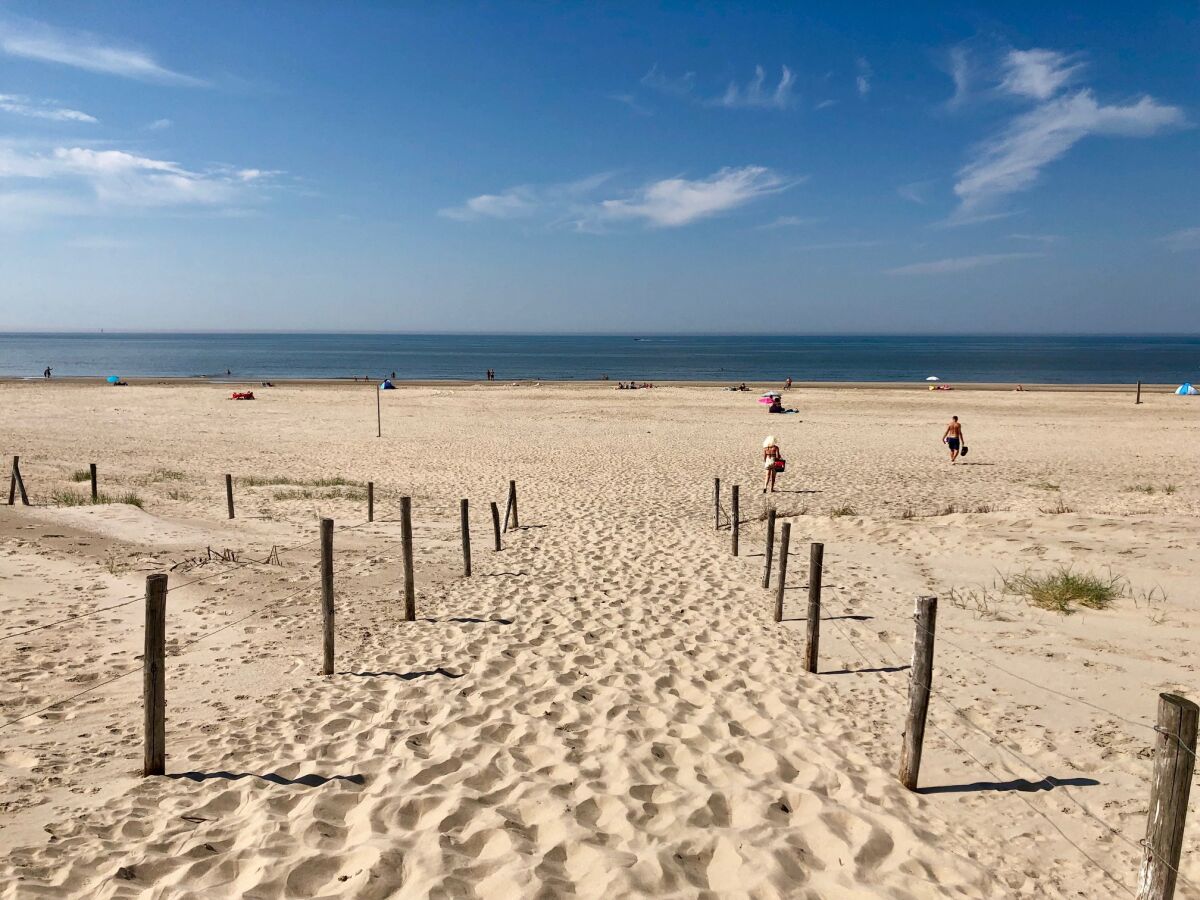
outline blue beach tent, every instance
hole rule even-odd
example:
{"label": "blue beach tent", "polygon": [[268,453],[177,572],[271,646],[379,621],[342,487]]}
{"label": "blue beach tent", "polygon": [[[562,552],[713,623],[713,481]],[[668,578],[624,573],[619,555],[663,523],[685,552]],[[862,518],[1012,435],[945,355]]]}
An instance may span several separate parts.
{"label": "blue beach tent", "polygon": [[380,390],[392,390],[396,389],[394,384],[392,383],[390,379],[385,379],[380,386]]}
{"label": "blue beach tent", "polygon": [[1191,383],[1184,382],[1175,392],[1176,395],[1196,395],[1200,393]]}

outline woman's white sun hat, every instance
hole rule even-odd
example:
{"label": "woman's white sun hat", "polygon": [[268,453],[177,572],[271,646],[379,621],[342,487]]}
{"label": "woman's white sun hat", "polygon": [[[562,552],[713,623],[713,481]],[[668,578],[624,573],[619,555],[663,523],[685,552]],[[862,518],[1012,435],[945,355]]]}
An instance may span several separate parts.
{"label": "woman's white sun hat", "polygon": [[775,437],[773,436],[768,436],[763,443],[763,447],[766,448],[772,446],[776,444]]}

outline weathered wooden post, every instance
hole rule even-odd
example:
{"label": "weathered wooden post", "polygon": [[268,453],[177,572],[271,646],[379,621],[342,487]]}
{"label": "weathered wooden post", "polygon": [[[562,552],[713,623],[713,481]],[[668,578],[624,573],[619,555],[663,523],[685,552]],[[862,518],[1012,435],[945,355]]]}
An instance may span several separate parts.
{"label": "weathered wooden post", "polygon": [[736,557],[739,553],[739,485],[733,485],[731,491],[731,543],[732,555]]}
{"label": "weathered wooden post", "polygon": [[374,485],[373,481],[367,482],[368,522],[374,522]]}
{"label": "weathered wooden post", "polygon": [[19,456],[14,456],[13,459],[8,502],[10,506],[15,505],[15,499],[18,489],[21,497],[22,505],[29,506],[29,502],[27,493],[19,467]]}
{"label": "weathered wooden post", "polygon": [[773,507],[768,510],[766,529],[765,552],[765,561],[764,572],[762,582],[762,588],[767,589],[770,585],[770,577],[773,558],[773,549],[775,533],[776,515],[776,511]]}
{"label": "weathered wooden post", "polygon": [[333,538],[334,520],[323,517],[320,521],[322,610],[323,614],[323,658],[322,675],[328,676],[334,674],[335,650],[335,618],[333,568]]}
{"label": "weathered wooden post", "polygon": [[714,505],[715,527],[718,531],[721,525],[720,497],[721,489],[721,482],[719,477],[715,477],[714,482],[713,501]]}
{"label": "weathered wooden post", "polygon": [[1190,788],[1194,770],[1197,735],[1198,705],[1178,695],[1161,693],[1159,699],[1150,805],[1142,862],[1139,874],[1137,900],[1173,900],[1181,855]]}
{"label": "weathered wooden post", "polygon": [[811,673],[818,672],[819,642],[823,556],[823,544],[815,542],[810,544],[810,555],[808,581],[808,606],[806,620],[805,670]]}
{"label": "weathered wooden post", "polygon": [[143,667],[144,673],[143,699],[144,703],[144,753],[143,776],[165,775],[165,610],[168,576],[164,574],[156,574],[146,577],[146,590]]}
{"label": "weathered wooden post", "polygon": [[493,501],[490,505],[494,534],[494,550],[499,552],[502,548],[501,539],[501,528],[499,512],[497,503]]}
{"label": "weathered wooden post", "polygon": [[228,519],[235,519],[233,489],[232,474],[225,474],[225,480],[227,503]]}
{"label": "weathered wooden post", "polygon": [[411,498],[406,496],[400,499],[401,519],[401,534],[404,576],[405,610],[404,617],[406,621],[415,621],[416,615],[415,590],[411,517]]}
{"label": "weathered wooden post", "polygon": [[472,575],[471,566],[471,553],[469,519],[469,503],[468,499],[464,498],[460,500],[460,517],[463,557],[463,567],[464,577],[468,577]]}
{"label": "weathered wooden post", "polygon": [[519,524],[516,483],[515,480],[509,480],[509,491],[505,517],[505,531],[509,530],[509,523],[511,515],[511,526],[513,530],[519,529]]}
{"label": "weathered wooden post", "polygon": [[382,390],[377,388],[375,392],[376,396],[377,414],[377,437],[381,437],[381,401],[380,399]]}
{"label": "weathered wooden post", "polygon": [[785,522],[782,526],[779,545],[779,566],[776,590],[776,600],[774,614],[774,622],[781,622],[783,618],[784,600],[787,566],[789,551],[791,522]]}
{"label": "weathered wooden post", "polygon": [[91,487],[91,498],[93,503],[98,502],[98,482],[97,463],[90,463],[89,466],[90,481]]}
{"label": "weathered wooden post", "polygon": [[1140,380],[1137,383],[1136,398],[1135,405],[1141,405],[1141,390],[1142,384]]}
{"label": "weathered wooden post", "polygon": [[915,790],[918,782],[930,693],[933,664],[934,634],[936,622],[937,598],[932,596],[920,596],[916,601],[914,650],[910,674],[909,705],[906,720],[899,774],[900,782],[910,790]]}

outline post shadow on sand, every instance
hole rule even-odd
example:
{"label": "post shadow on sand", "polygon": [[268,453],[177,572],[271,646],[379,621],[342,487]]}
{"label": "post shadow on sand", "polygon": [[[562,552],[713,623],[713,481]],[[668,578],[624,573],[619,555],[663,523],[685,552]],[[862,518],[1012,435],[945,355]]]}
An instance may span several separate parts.
{"label": "post shadow on sand", "polygon": [[1033,792],[1048,791],[1058,787],[1080,787],[1097,786],[1101,783],[1094,779],[1081,777],[1063,779],[1047,776],[1039,782],[1031,782],[1026,779],[1019,779],[1003,782],[980,781],[965,784],[918,787],[915,792],[923,794],[958,793],[987,791],[1002,792]]}
{"label": "post shadow on sand", "polygon": [[438,676],[450,679],[457,679],[463,677],[462,673],[451,672],[442,667],[431,670],[402,673],[391,671],[344,671],[336,674],[358,677],[392,677],[407,681],[420,678]]}
{"label": "post shadow on sand", "polygon": [[261,774],[253,773],[236,773],[227,771],[205,772],[192,772],[170,773],[166,776],[171,779],[201,782],[216,779],[228,780],[232,781],[249,778],[267,781],[279,785],[317,787],[337,780],[358,785],[366,784],[363,775],[343,775],[323,776],[315,774],[305,775],[295,778],[290,778],[274,773]]}
{"label": "post shadow on sand", "polygon": [[911,666],[907,664],[902,665],[875,667],[870,668],[831,670],[818,673],[824,675],[840,675],[853,674],[876,673],[891,673],[909,670]]}
{"label": "post shadow on sand", "polygon": [[[876,617],[868,615],[846,614],[835,616],[822,616],[820,621],[838,621],[842,620],[861,621],[873,620]],[[800,616],[798,617],[790,617],[782,619],[783,622],[807,622],[807,616]]]}
{"label": "post shadow on sand", "polygon": [[428,623],[449,622],[464,624],[493,624],[506,626],[513,624],[514,620],[498,617],[491,618],[469,617],[462,616],[458,617],[448,617],[441,619],[434,617],[424,617],[420,620]]}

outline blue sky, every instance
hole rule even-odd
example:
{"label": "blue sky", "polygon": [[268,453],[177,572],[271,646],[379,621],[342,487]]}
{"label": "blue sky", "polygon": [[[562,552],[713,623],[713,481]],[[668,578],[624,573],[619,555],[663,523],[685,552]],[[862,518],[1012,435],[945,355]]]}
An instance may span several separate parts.
{"label": "blue sky", "polygon": [[1195,332],[1200,263],[1200,3],[995,4],[986,6],[803,4],[448,4],[37,3],[0,0],[0,329],[190,329],[820,332]]}

